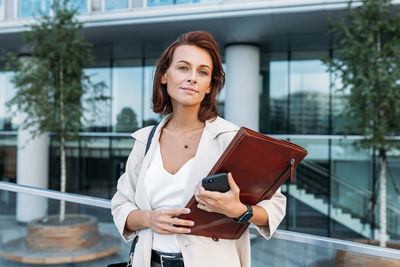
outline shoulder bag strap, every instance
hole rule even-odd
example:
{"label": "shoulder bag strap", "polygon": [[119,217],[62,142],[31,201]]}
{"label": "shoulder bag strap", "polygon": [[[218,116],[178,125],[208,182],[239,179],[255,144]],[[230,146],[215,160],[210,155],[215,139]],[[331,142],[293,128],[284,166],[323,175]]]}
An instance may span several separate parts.
{"label": "shoulder bag strap", "polygon": [[[136,236],[132,242],[131,248],[130,250],[128,262],[127,266],[132,266],[133,260],[133,256],[136,244],[138,240],[138,236]],[[149,135],[146,146],[145,155],[146,155],[150,147],[152,139],[154,135],[156,129],[158,125],[157,123],[156,125],[154,125]]]}

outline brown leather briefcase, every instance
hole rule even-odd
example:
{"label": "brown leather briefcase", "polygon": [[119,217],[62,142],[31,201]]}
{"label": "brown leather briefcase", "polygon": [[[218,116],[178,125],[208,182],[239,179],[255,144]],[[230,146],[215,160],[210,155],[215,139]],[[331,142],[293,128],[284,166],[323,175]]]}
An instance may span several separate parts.
{"label": "brown leather briefcase", "polygon": [[[271,198],[276,191],[286,180],[290,175],[293,183],[294,174],[294,170],[308,153],[305,149],[288,141],[275,139],[243,127],[242,126],[226,149],[209,173],[209,175],[226,172],[231,172],[234,179],[240,189],[240,198],[242,203],[253,205],[263,200]],[[185,207],[191,208],[191,214],[183,215],[180,218],[192,220],[196,223],[192,228],[191,234],[215,238],[232,239],[238,239],[248,227],[250,223],[242,224],[221,214],[203,211],[197,208],[197,204],[194,195]]]}

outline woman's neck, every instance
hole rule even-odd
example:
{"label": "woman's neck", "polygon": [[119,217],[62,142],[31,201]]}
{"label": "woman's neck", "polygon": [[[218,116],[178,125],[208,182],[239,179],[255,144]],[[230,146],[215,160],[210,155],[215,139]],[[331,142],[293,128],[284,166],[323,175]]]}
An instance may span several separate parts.
{"label": "woman's neck", "polygon": [[179,106],[181,107],[175,107],[170,121],[177,132],[178,133],[186,132],[189,131],[203,127],[204,127],[204,122],[201,122],[198,118],[198,108],[190,107],[185,107]]}

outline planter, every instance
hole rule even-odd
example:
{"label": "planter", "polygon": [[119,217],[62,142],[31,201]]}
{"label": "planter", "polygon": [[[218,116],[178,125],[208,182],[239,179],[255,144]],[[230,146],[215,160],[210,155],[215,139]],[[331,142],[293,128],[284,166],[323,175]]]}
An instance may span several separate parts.
{"label": "planter", "polygon": [[8,242],[1,248],[0,253],[3,257],[13,261],[38,264],[52,264],[74,262],[87,261],[111,255],[119,250],[121,244],[118,238],[108,235],[101,235],[98,230],[97,218],[91,216],[76,214],[71,214],[66,216],[64,221],[60,223],[58,215],[50,216],[33,221],[28,224],[26,237],[13,240]]}
{"label": "planter", "polygon": [[[336,256],[335,266],[338,267],[352,266],[359,267],[357,266],[380,267],[400,267],[400,261],[392,259],[377,257],[373,256],[338,250]],[[375,240],[372,241],[368,240],[353,240],[356,242],[378,246],[379,242]],[[389,248],[400,249],[400,244],[396,243],[387,242],[387,247]]]}

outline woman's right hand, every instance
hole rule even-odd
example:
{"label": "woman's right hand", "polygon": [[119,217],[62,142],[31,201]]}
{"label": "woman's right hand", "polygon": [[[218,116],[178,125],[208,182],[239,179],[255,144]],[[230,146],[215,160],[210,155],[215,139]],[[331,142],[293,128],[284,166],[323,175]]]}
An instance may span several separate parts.
{"label": "woman's right hand", "polygon": [[177,218],[180,214],[189,214],[191,209],[185,208],[177,208],[175,209],[151,210],[149,214],[148,223],[148,227],[152,229],[155,232],[159,234],[163,234],[167,235],[172,234],[187,234],[191,232],[190,227],[194,225],[194,222],[190,220],[185,220]]}

